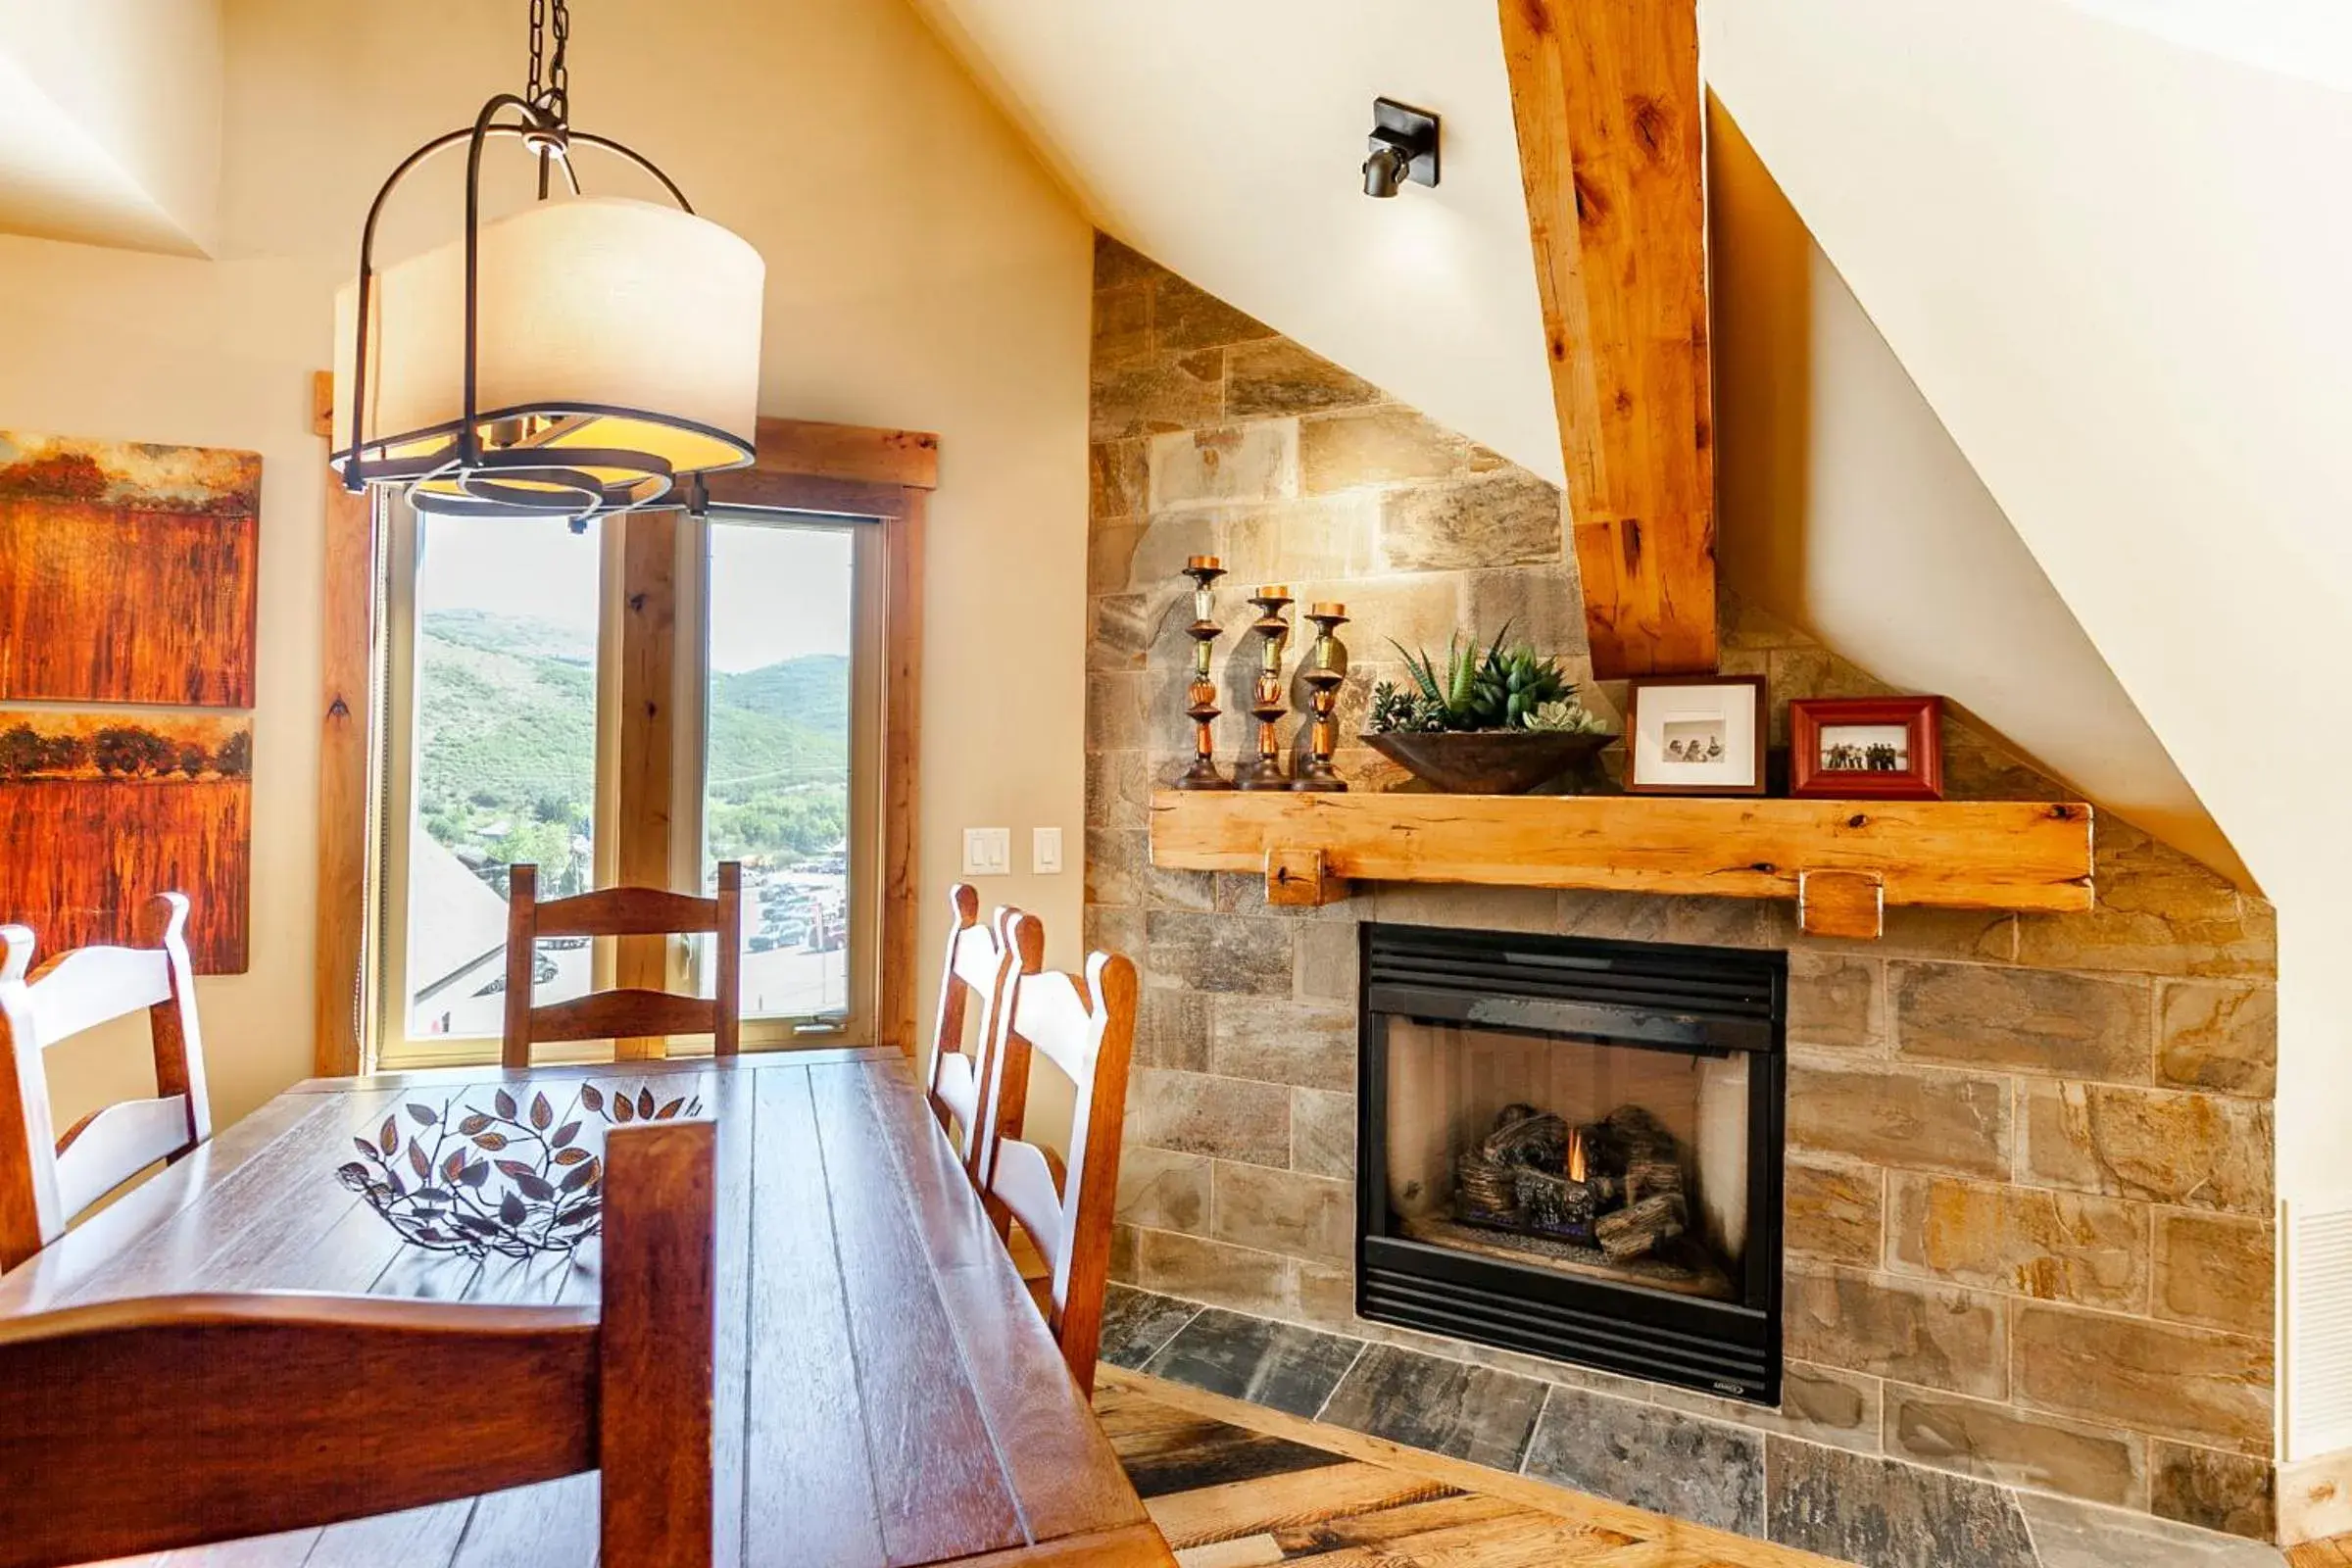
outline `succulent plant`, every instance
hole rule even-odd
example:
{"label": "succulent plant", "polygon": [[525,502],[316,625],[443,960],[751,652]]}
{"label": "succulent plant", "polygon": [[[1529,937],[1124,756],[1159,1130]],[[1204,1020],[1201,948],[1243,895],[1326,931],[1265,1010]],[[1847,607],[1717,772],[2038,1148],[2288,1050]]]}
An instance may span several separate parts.
{"label": "succulent plant", "polygon": [[1475,674],[1469,710],[1471,728],[1483,730],[1523,728],[1542,705],[1564,700],[1575,689],[1562,673],[1555,659],[1540,657],[1532,647],[1523,644],[1505,651],[1497,638]]}
{"label": "succulent plant", "polygon": [[1532,731],[1565,734],[1596,734],[1605,731],[1605,724],[1572,696],[1567,698],[1544,703],[1526,718],[1525,727]]}
{"label": "succulent plant", "polygon": [[1540,730],[1566,733],[1597,733],[1604,727],[1576,699],[1577,686],[1566,678],[1555,658],[1540,656],[1531,645],[1506,646],[1509,623],[1482,651],[1478,638],[1450,637],[1443,662],[1394,642],[1413,680],[1409,691],[1385,682],[1375,688],[1370,715],[1371,729],[1384,732]]}
{"label": "succulent plant", "polygon": [[1401,690],[1390,681],[1381,681],[1374,687],[1369,713],[1370,728],[1377,732],[1442,732],[1447,728],[1446,711],[1442,704],[1433,703],[1418,690]]}

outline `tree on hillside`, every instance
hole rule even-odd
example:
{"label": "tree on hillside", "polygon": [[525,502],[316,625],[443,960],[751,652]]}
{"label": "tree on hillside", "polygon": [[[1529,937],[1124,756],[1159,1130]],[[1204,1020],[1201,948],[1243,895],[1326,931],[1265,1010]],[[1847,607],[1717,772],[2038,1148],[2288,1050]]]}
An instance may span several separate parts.
{"label": "tree on hillside", "polygon": [[177,760],[176,749],[162,737],[146,729],[125,725],[116,725],[99,730],[93,740],[91,756],[100,771],[110,777],[142,777],[168,772]]}
{"label": "tree on hillside", "polygon": [[223,742],[216,753],[213,763],[215,770],[223,778],[241,778],[249,775],[251,768],[251,732],[239,730]]}
{"label": "tree on hillside", "polygon": [[0,778],[24,778],[39,770],[46,755],[41,737],[29,725],[19,724],[0,734]]}

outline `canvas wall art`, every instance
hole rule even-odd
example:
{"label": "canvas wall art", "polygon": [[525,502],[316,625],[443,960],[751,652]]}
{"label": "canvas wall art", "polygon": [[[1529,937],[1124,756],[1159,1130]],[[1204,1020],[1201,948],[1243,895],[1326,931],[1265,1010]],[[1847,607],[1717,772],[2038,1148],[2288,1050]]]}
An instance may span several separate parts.
{"label": "canvas wall art", "polygon": [[188,942],[198,973],[242,973],[247,967],[251,816],[252,726],[247,715],[0,710],[0,918],[31,926],[44,956],[94,943],[133,943],[144,903],[159,891],[182,891],[192,900]]}
{"label": "canvas wall art", "polygon": [[250,709],[254,700],[260,456],[249,452],[52,437],[0,430],[0,699]]}

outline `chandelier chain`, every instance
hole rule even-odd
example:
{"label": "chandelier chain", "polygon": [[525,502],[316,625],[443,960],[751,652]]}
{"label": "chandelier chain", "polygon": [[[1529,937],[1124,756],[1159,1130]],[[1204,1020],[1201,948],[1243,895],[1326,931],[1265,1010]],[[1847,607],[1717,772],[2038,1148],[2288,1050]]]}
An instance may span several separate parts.
{"label": "chandelier chain", "polygon": [[566,60],[569,26],[567,0],[553,0],[551,14],[550,0],[530,0],[528,69],[524,98],[535,108],[547,111],[560,125],[568,122],[568,73]]}

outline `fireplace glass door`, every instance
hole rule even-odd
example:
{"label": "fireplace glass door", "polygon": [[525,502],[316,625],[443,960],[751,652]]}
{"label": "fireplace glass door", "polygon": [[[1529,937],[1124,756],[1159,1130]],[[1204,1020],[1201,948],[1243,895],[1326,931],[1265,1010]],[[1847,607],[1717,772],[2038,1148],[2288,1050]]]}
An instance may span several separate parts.
{"label": "fireplace glass door", "polygon": [[1364,1318],[1770,1404],[1779,1398],[1786,957],[1782,954],[1368,923],[1363,926],[1358,1152],[1357,1310]]}
{"label": "fireplace glass door", "polygon": [[1518,1033],[1400,1017],[1387,1027],[1388,1207],[1401,1236],[1538,1267],[1726,1301],[1741,1298],[1748,1221],[1750,1065],[1745,1053],[1699,1054]]}

